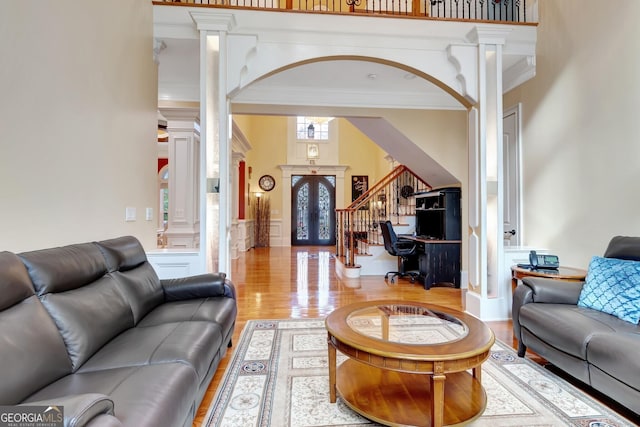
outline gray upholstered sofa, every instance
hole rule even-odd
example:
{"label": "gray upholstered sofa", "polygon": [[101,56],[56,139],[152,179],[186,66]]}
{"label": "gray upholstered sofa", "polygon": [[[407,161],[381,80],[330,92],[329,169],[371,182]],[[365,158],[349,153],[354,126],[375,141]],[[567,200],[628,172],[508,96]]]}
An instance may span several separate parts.
{"label": "gray upholstered sofa", "polygon": [[[577,305],[585,282],[561,282],[549,279],[527,277],[517,286],[513,298],[512,315],[514,333],[519,342],[518,355],[523,357],[528,347],[557,367],[640,415],[640,326],[601,311]],[[612,239],[603,257],[640,261],[640,237],[617,236]]]}
{"label": "gray upholstered sofa", "polygon": [[0,405],[34,404],[64,406],[65,426],[161,426],[174,427],[191,425],[198,407],[222,357],[231,343],[237,311],[234,288],[223,273],[202,275],[181,279],[159,280],[150,264],[140,243],[134,237],[122,237],[111,240],[79,244],[18,254],[0,251],[0,396]]}

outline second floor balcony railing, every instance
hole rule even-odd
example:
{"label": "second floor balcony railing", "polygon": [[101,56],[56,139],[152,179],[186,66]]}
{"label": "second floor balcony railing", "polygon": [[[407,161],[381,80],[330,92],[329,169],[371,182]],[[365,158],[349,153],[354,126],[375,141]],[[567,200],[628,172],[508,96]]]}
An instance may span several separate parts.
{"label": "second floor balcony railing", "polygon": [[502,22],[507,23],[528,23],[527,0],[158,0],[154,4],[171,4],[192,6],[196,5],[212,7],[279,10],[352,14],[367,14],[423,17],[421,18]]}

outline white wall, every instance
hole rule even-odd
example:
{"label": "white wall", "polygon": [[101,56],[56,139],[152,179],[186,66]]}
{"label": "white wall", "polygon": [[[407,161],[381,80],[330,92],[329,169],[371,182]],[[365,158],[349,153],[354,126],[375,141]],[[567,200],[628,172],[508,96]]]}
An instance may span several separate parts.
{"label": "white wall", "polygon": [[[150,1],[128,0],[91,1],[63,0],[54,1],[21,0],[0,2],[0,51],[2,55],[0,73],[0,250],[21,251],[114,237],[125,234],[136,235],[147,248],[154,248],[157,210],[155,133],[157,96],[157,67],[153,60],[153,44],[152,5]],[[137,208],[137,222],[125,222],[125,209],[129,206]],[[146,207],[154,207],[154,220],[145,222],[143,213]]]}
{"label": "white wall", "polygon": [[640,29],[632,18],[640,15],[640,3],[636,0],[619,0],[603,8],[603,3],[595,0],[539,0],[540,21],[538,39],[537,74],[534,79],[505,96],[505,109],[519,101],[523,103],[524,205],[524,244],[548,248],[559,255],[562,264],[586,268],[592,255],[602,255],[611,237],[615,235],[640,235],[640,40]]}

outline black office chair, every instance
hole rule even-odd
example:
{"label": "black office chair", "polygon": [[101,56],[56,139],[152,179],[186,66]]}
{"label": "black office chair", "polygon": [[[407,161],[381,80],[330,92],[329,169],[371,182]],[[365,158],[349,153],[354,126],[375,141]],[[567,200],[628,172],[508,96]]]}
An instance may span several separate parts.
{"label": "black office chair", "polygon": [[414,241],[398,239],[391,222],[387,220],[379,223],[382,232],[385,248],[389,254],[398,257],[398,271],[390,271],[385,274],[385,279],[390,278],[390,282],[394,283],[395,277],[404,277],[409,276],[412,284],[419,275],[418,270],[408,270],[407,267],[413,264],[415,266],[417,259],[417,246]]}

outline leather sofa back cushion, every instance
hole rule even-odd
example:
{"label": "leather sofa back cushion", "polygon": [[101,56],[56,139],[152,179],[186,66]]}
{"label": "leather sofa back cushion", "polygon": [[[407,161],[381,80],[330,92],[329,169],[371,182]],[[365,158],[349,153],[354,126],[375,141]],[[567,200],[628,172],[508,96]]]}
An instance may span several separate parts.
{"label": "leather sofa back cushion", "polygon": [[616,258],[620,259],[640,261],[640,237],[616,236],[611,239],[611,240],[604,254],[604,257],[609,258]]}
{"label": "leather sofa back cushion", "polygon": [[0,395],[0,402],[5,405],[17,404],[43,387],[72,372],[71,363],[61,336],[51,318],[36,296],[33,295],[22,302],[0,312]]}
{"label": "leather sofa back cushion", "polygon": [[146,254],[141,244],[135,237],[129,236],[124,236],[117,238],[96,242],[96,244],[105,257],[109,271],[125,271],[130,270],[146,262],[147,262]]}
{"label": "leather sofa back cushion", "polygon": [[137,324],[149,312],[164,302],[164,292],[153,267],[148,263],[144,263],[136,268],[125,272],[116,272],[112,273],[118,284],[119,289],[126,297],[130,305],[134,318],[134,323]]}
{"label": "leather sofa back cushion", "polygon": [[119,288],[126,297],[130,304],[134,315],[134,321],[136,325],[145,315],[164,301],[164,291],[160,281],[154,269],[148,262],[143,247],[135,237],[125,236],[96,243],[104,255],[109,269],[118,283]]}
{"label": "leather sofa back cushion", "polygon": [[17,255],[3,251],[0,255],[0,361],[0,403],[7,405],[17,404],[37,390],[71,372],[71,365],[63,341],[52,320],[36,296],[25,267]]}
{"label": "leather sofa back cushion", "polygon": [[85,243],[18,254],[25,265],[38,295],[41,296],[48,293],[57,293],[79,288],[93,282],[103,276],[107,271],[106,262],[99,249],[93,243]]}
{"label": "leather sofa back cushion", "polygon": [[42,302],[54,320],[63,338],[72,363],[73,371],[77,369],[100,348],[119,333],[133,326],[133,316],[130,306],[118,289],[114,278],[109,274],[84,287],[60,293],[46,295],[41,298]]}
{"label": "leather sofa back cushion", "polygon": [[25,299],[34,294],[34,292],[31,281],[23,264],[18,256],[9,252],[0,252],[0,310],[3,310],[21,302]]}

